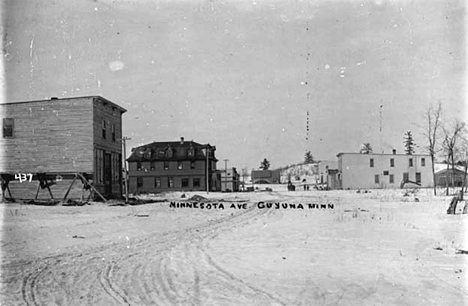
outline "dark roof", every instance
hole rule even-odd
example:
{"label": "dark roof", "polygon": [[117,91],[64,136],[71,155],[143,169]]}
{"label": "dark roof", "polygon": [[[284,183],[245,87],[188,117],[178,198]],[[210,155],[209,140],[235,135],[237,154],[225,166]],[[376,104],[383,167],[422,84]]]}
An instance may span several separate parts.
{"label": "dark roof", "polygon": [[[204,145],[193,141],[165,141],[163,142],[155,142],[134,148],[132,148],[132,152],[130,156],[127,160],[128,162],[143,161],[149,161],[180,160],[178,161],[187,160],[206,160],[206,156],[203,150],[207,147],[210,147],[213,152],[217,148],[208,144]],[[194,155],[189,157],[188,151],[191,146],[194,150]],[[167,150],[172,150],[172,157],[168,157],[166,154]],[[213,160],[217,161],[213,153],[209,158]]]}
{"label": "dark roof", "polygon": [[464,175],[464,171],[454,168],[456,169],[454,169],[448,168],[450,169],[444,169],[437,172],[434,174],[439,175],[444,174],[448,172],[450,175],[453,171],[454,174],[459,175]]}
{"label": "dark roof", "polygon": [[94,99],[94,101],[98,100],[104,102],[104,103],[108,103],[117,108],[123,113],[127,111],[127,110],[115,103],[100,96],[95,95],[97,96],[87,96],[75,97],[61,98],[53,97],[50,99],[36,100],[28,101],[10,102],[4,103],[0,103],[0,107],[2,105],[12,105],[16,104],[33,103],[51,101],[63,101],[75,99]]}
{"label": "dark roof", "polygon": [[281,172],[278,170],[252,170],[251,173],[251,177],[254,178],[269,178],[279,174]]}

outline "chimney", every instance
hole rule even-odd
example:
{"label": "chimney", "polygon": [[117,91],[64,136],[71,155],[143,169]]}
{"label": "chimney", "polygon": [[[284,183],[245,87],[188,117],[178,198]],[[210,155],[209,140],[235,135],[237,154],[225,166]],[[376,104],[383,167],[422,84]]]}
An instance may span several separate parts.
{"label": "chimney", "polygon": [[184,144],[184,137],[181,137],[180,140],[180,144]]}
{"label": "chimney", "polygon": [[397,154],[396,153],[396,149],[391,150],[393,151],[393,155]]}

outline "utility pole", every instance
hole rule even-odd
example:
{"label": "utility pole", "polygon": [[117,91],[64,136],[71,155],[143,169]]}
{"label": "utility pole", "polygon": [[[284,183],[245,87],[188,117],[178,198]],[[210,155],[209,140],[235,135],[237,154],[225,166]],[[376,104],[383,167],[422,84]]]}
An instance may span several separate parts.
{"label": "utility pole", "polygon": [[384,153],[382,145],[382,124],[383,118],[382,114],[383,110],[383,105],[380,105],[380,115],[379,113],[380,123],[379,133],[380,143],[380,149],[382,154]]}
{"label": "utility pole", "polygon": [[225,165],[225,169],[224,184],[224,188],[226,192],[227,186],[227,180],[228,182],[227,175],[228,175],[227,170],[227,162],[230,160],[228,159],[224,159]]}
{"label": "utility pole", "polygon": [[123,159],[124,164],[125,178],[125,202],[127,205],[128,201],[128,175],[126,157],[126,140],[130,140],[132,139],[125,136],[122,139],[123,147],[124,161]]}
{"label": "utility pole", "polygon": [[208,195],[209,193],[209,154],[210,148],[209,150],[209,145],[207,145],[205,150],[206,150],[206,182],[206,191]]}

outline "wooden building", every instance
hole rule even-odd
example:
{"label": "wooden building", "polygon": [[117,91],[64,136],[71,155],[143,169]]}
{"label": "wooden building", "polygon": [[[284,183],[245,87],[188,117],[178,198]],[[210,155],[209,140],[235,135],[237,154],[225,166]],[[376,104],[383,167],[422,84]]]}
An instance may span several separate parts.
{"label": "wooden building", "polygon": [[337,155],[338,159],[338,171],[337,175],[340,188],[347,189],[354,189],[365,188],[369,189],[384,188],[421,187],[425,188],[433,186],[432,168],[430,155],[412,154],[414,155],[398,154],[382,154],[340,153]]}
{"label": "wooden building", "polygon": [[127,159],[129,167],[128,173],[129,177],[129,192],[133,194],[142,193],[156,193],[164,191],[194,191],[198,190],[203,191],[207,191],[207,183],[209,191],[218,191],[220,186],[219,176],[216,170],[216,166],[217,160],[215,156],[216,147],[208,144],[202,144],[192,141],[185,141],[183,137],[178,141],[155,142],[134,148],[129,158]]}
{"label": "wooden building", "polygon": [[235,167],[231,167],[233,168],[223,169],[225,170],[219,170],[221,186],[221,191],[224,192],[237,192],[239,191],[240,183],[240,176]]}
{"label": "wooden building", "polygon": [[437,172],[435,174],[436,185],[442,187],[459,187],[463,186],[465,173],[461,170],[456,168],[454,169],[450,168],[448,169],[444,169]]}
{"label": "wooden building", "polygon": [[251,173],[251,179],[254,184],[279,184],[280,182],[281,174],[280,170],[252,170]]}
{"label": "wooden building", "polygon": [[[3,195],[9,190],[14,198],[25,199],[51,197],[59,198],[64,196],[73,182],[77,181],[69,191],[69,197],[80,197],[83,191],[81,181],[88,190],[90,184],[97,192],[109,197],[122,196],[122,143],[122,115],[126,110],[114,103],[99,96],[80,97],[9,103],[0,104],[3,129],[0,141],[0,172],[2,179]],[[49,192],[40,190],[48,188]]]}

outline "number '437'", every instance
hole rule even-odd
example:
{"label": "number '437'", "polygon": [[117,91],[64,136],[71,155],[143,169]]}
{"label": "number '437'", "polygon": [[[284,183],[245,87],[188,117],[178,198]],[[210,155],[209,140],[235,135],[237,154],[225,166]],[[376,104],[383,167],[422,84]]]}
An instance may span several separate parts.
{"label": "number '437'", "polygon": [[25,181],[27,181],[31,182],[33,177],[34,176],[30,173],[26,174],[27,173],[17,173],[19,174],[15,174],[15,179],[19,180],[21,183]]}

